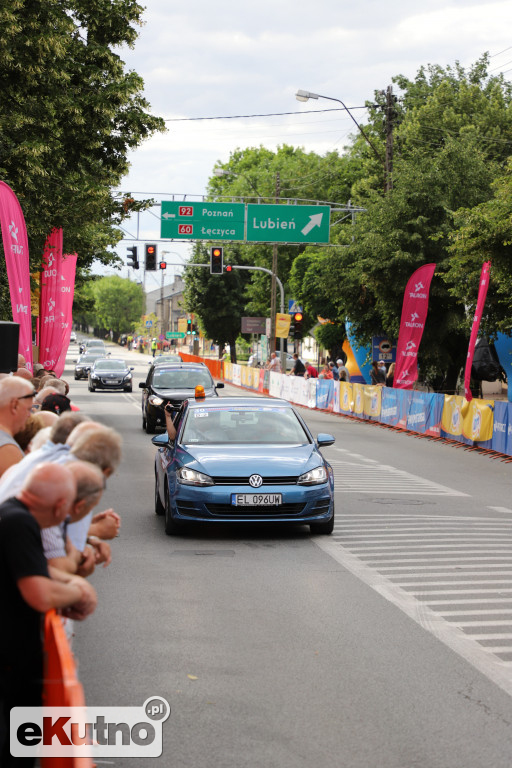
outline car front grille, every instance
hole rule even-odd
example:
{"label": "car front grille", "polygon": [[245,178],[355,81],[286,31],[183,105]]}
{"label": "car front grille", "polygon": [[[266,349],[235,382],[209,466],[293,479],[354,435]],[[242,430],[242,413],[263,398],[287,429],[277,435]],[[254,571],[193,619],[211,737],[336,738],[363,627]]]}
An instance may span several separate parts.
{"label": "car front grille", "polygon": [[269,517],[274,516],[278,517],[293,516],[298,516],[303,512],[305,505],[301,502],[299,503],[287,503],[276,506],[236,506],[228,504],[207,504],[206,506],[211,515],[226,517],[230,516],[237,517]]}
{"label": "car front grille", "polygon": [[[249,476],[240,477],[218,476],[212,478],[215,485],[238,485],[236,486],[245,485],[249,486]],[[286,476],[276,476],[274,477],[262,477],[263,482],[262,486],[275,485],[296,485],[297,483],[298,477]]]}

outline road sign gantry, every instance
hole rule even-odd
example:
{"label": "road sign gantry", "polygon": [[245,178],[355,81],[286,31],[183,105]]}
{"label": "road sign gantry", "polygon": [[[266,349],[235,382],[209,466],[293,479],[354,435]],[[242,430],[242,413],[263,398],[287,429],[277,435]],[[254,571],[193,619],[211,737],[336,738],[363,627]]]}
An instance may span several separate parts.
{"label": "road sign gantry", "polygon": [[330,206],[312,205],[273,205],[261,204],[161,201],[161,238],[177,240],[234,241],[277,243],[329,243],[330,215]]}

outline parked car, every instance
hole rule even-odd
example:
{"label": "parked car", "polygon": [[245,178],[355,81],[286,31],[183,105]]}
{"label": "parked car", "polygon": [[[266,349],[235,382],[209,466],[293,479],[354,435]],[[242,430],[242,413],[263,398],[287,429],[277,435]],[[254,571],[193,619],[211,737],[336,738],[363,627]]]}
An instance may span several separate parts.
{"label": "parked car", "polygon": [[168,535],[176,535],[188,523],[265,523],[308,524],[313,534],[330,534],[334,526],[334,479],[332,467],[321,454],[320,447],[334,444],[335,438],[329,434],[319,434],[315,440],[301,416],[288,401],[272,398],[228,397],[220,399],[199,400],[189,399],[184,402],[175,420],[176,438],[170,442],[167,435],[157,435],[152,441],[159,449],[155,458],[155,513],[165,516],[165,530]]}
{"label": "parked car", "polygon": [[179,408],[184,400],[192,396],[197,385],[203,385],[206,398],[218,396],[217,388],[225,387],[223,383],[215,384],[208,368],[203,363],[162,363],[151,367],[145,382],[140,382],[139,386],[142,390],[142,426],[148,434],[153,434],[157,427],[165,427],[165,421],[164,407],[167,403],[171,403],[175,409]]}
{"label": "parked car", "polygon": [[70,335],[70,343],[76,343],[77,341],[77,337],[76,332],[72,331]]}
{"label": "parked car", "polygon": [[105,345],[103,341],[98,339],[84,339],[81,343],[79,351],[81,355],[87,352],[87,350],[92,350],[92,348],[100,348],[104,353],[106,352]]}
{"label": "parked car", "polygon": [[88,378],[88,388],[91,393],[98,389],[123,390],[126,392],[132,392],[132,375],[133,367],[128,367],[124,360],[116,358],[98,358],[89,371]]}
{"label": "parked car", "polygon": [[96,353],[92,351],[89,353],[81,355],[75,362],[74,379],[76,380],[88,378],[88,373],[93,364],[100,358],[104,358],[105,354],[101,350]]}

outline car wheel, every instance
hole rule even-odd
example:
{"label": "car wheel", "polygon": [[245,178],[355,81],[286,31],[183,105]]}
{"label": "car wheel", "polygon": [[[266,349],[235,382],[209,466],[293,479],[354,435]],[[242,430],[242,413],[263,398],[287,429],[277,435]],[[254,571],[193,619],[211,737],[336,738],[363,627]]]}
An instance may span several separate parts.
{"label": "car wheel", "polygon": [[75,375],[74,378],[75,382],[76,381],[78,380],[78,376]]}
{"label": "car wheel", "polygon": [[160,497],[158,486],[158,479],[156,469],[155,471],[155,515],[162,516],[165,512],[165,507],[162,503]]}
{"label": "car wheel", "polygon": [[316,535],[328,535],[332,534],[334,527],[335,518],[333,509],[333,514],[331,519],[327,522],[323,523],[316,523],[310,524],[310,530],[311,534]]}
{"label": "car wheel", "polygon": [[165,505],[164,509],[165,519],[165,533],[170,536],[180,535],[182,529],[181,525],[173,519],[169,496],[169,494],[166,487],[165,498]]}
{"label": "car wheel", "polygon": [[130,393],[133,391],[131,384],[130,386],[125,388],[124,391]]}
{"label": "car wheel", "polygon": [[88,388],[89,392],[95,392],[95,387],[93,385],[89,385]]}
{"label": "car wheel", "polygon": [[156,422],[147,415],[146,414],[145,425],[145,429],[147,434],[154,434],[156,430]]}
{"label": "car wheel", "polygon": [[146,418],[144,412],[142,414],[142,427],[144,431],[146,428]]}

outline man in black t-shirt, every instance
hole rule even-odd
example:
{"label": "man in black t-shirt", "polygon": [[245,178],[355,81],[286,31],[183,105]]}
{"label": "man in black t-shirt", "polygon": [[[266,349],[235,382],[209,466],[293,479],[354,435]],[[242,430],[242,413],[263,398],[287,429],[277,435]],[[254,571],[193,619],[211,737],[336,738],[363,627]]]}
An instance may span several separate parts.
{"label": "man in black t-shirt", "polygon": [[31,471],[18,495],[0,504],[0,615],[6,619],[0,637],[0,763],[2,767],[15,766],[32,766],[32,759],[13,759],[9,753],[9,712],[13,706],[41,706],[43,670],[41,614],[52,608],[61,608],[72,606],[76,613],[74,617],[84,617],[94,610],[96,599],[94,589],[83,579],[56,571],[48,568],[41,541],[40,529],[61,523],[68,515],[76,495],[76,481],[66,466],[43,462]]}
{"label": "man in black t-shirt", "polygon": [[303,363],[296,352],[293,356],[295,362],[293,367],[291,371],[291,375],[303,377],[306,369]]}

